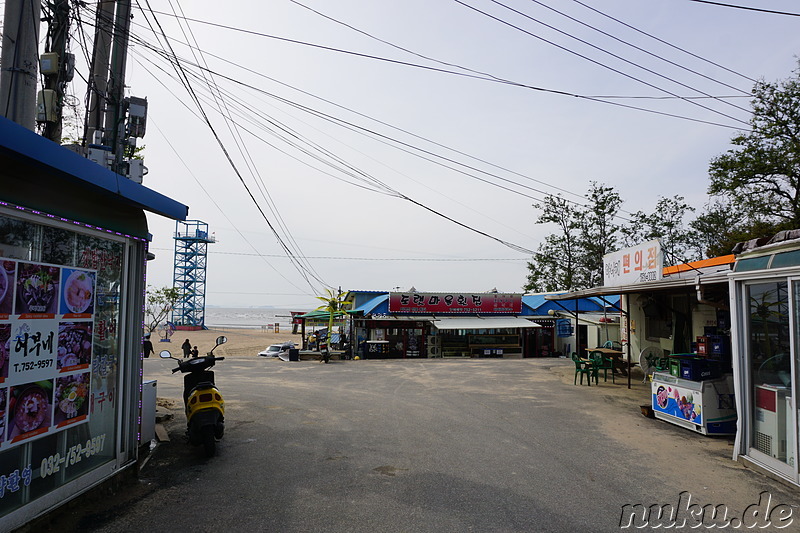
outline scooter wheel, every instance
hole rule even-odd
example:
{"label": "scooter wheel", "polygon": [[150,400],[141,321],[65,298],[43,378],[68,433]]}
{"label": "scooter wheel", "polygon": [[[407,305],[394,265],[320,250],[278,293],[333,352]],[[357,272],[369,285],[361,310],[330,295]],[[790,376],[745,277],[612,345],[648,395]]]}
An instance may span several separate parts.
{"label": "scooter wheel", "polygon": [[211,426],[207,426],[203,428],[203,432],[202,437],[204,450],[207,457],[213,457],[216,452],[216,439],[214,433],[214,428]]}

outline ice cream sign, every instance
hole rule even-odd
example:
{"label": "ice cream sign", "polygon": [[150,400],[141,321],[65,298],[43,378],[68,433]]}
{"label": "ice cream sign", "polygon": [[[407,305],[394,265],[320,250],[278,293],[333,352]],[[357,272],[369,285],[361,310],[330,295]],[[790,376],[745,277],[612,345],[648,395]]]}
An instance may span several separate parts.
{"label": "ice cream sign", "polygon": [[603,257],[604,269],[604,286],[619,286],[656,281],[663,278],[663,254],[659,240],[653,240],[641,244],[608,254]]}
{"label": "ice cream sign", "polygon": [[54,433],[66,427],[88,420],[88,404],[92,358],[96,279],[96,271],[14,260],[0,260],[0,386],[0,449],[6,449],[40,436]]}

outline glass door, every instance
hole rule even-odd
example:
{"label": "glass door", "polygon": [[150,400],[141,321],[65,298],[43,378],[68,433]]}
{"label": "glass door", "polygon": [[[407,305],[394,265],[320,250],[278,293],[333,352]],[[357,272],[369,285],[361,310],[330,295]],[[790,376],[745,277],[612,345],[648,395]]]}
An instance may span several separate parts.
{"label": "glass door", "polygon": [[796,408],[793,399],[793,357],[798,345],[793,340],[800,338],[800,287],[796,282],[792,282],[790,294],[789,283],[782,279],[746,284],[746,371],[749,375],[749,413],[739,413],[753,421],[748,426],[748,455],[792,480],[797,480],[795,433]]}

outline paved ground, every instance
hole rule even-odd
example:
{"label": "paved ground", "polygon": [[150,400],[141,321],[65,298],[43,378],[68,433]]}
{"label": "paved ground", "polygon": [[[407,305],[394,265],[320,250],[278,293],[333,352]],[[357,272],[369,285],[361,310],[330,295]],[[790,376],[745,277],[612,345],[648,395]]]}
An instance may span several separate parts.
{"label": "paved ground", "polygon": [[[726,505],[730,517],[738,517],[767,490],[772,496],[772,504],[786,504],[794,519],[792,530],[800,523],[800,493],[730,461],[731,443],[728,439],[710,438],[640,415],[639,404],[649,403],[648,388],[635,381],[633,391],[621,384],[601,383],[599,387],[573,386],[573,363],[560,359],[526,360],[335,361],[328,365],[305,361],[291,363],[256,357],[228,359],[217,366],[217,382],[226,399],[227,429],[217,457],[207,460],[184,441],[181,409],[168,427],[173,441],[160,445],[141,471],[141,484],[120,492],[83,513],[69,512],[54,530],[88,529],[105,532],[321,531],[384,532],[433,531],[618,531],[623,504],[678,504],[681,492],[692,495],[692,503]],[[145,379],[158,379],[158,397],[180,400],[180,377],[169,374],[169,361],[146,359]]]}

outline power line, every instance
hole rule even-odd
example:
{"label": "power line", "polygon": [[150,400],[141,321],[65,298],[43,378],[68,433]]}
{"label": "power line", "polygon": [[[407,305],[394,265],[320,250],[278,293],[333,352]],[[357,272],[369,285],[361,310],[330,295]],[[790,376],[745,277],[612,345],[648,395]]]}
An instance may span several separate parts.
{"label": "power line", "polygon": [[[528,261],[528,258],[441,258],[419,257],[410,258],[392,257],[355,257],[351,256],[347,257],[341,256],[309,256],[308,259],[321,260],[361,261],[370,262],[388,261],[411,262],[419,261],[428,262],[491,262]],[[285,258],[285,255],[275,254],[267,254],[243,252],[224,252],[223,251],[208,251],[209,255],[220,255],[247,256],[271,258]],[[151,249],[169,251],[167,248],[161,248],[151,247]]]}
{"label": "power line", "polygon": [[[610,38],[665,62],[699,76],[734,90],[742,94],[742,97],[750,97],[750,93],[732,85],[723,82],[697,71],[663,57],[637,45],[624,40],[614,35],[569,15],[550,6],[538,0],[530,0],[533,2],[545,8],[561,15],[577,23],[589,28]],[[701,98],[712,98],[721,100],[720,97],[706,95]]]}
{"label": "power line", "polygon": [[[615,68],[561,45],[487,12],[459,0],[453,1],[476,12],[519,31],[569,53],[599,66],[662,92],[679,98],[691,104],[745,125],[750,125],[747,121],[742,120],[694,101],[685,99],[675,93]],[[538,23],[602,51],[628,63],[633,63],[627,60],[571,35],[550,25],[546,24],[515,9],[509,7],[496,0],[491,1]],[[644,69],[650,73],[658,74],[649,69]]]}
{"label": "power line", "polygon": [[[474,74],[449,70],[376,56],[297,40],[211,22],[193,18],[187,18],[187,20],[228,30],[235,31],[296,44],[354,56],[437,72],[508,85],[535,91],[573,97],[639,111],[731,129],[740,129],[738,127],[711,121],[631,105],[613,101],[607,101],[597,96],[576,94],[571,92],[545,88],[504,79],[487,74]],[[675,99],[689,100],[687,97],[667,92]],[[168,13],[155,11],[155,13],[172,16]],[[619,99],[627,97],[619,95],[612,97]]]}
{"label": "power line", "polygon": [[646,32],[638,28],[608,14],[579,0],[571,0],[574,2],[598,14],[650,38],[702,61],[722,69],[728,72],[736,75],[756,84],[758,80],[724,66],[673,44],[656,36]]}
{"label": "power line", "polygon": [[774,14],[800,17],[800,13],[787,12],[744,6],[729,4],[725,3],[706,0],[689,0],[689,1],[706,4],[730,8],[752,11]]}
{"label": "power line", "polygon": [[[316,291],[308,279],[309,275],[315,279],[324,286],[328,285],[314,273],[309,271],[304,265],[297,260],[294,253],[285,243],[266,214],[256,200],[250,188],[245,181],[238,168],[203,108],[188,79],[182,66],[170,44],[169,39],[154,14],[152,15],[170,50],[170,58],[176,71],[182,79],[186,80],[185,87],[197,106],[205,123],[211,132],[222,152],[252,201],[283,249],[292,259],[292,264],[306,281],[312,289]],[[149,11],[153,13],[149,0],[145,0]]]}

